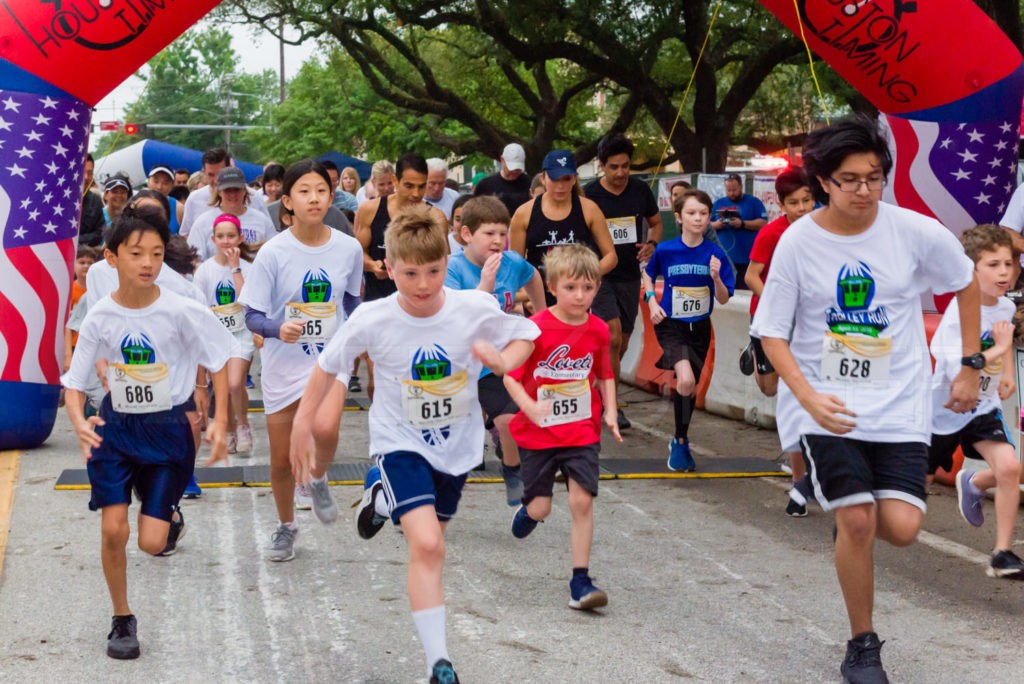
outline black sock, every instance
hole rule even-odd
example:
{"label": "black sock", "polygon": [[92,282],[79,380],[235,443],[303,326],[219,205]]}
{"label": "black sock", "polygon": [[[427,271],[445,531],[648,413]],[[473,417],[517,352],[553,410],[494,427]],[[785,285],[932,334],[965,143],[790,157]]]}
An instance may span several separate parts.
{"label": "black sock", "polygon": [[588,575],[588,567],[583,567],[579,568],[573,567],[573,576],[574,578],[581,575]]}

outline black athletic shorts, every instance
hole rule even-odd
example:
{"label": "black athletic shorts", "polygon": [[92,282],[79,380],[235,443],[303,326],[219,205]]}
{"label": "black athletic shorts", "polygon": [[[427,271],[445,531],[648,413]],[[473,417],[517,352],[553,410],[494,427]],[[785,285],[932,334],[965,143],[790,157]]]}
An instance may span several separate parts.
{"label": "black athletic shorts", "polygon": [[926,477],[928,465],[928,446],[922,442],[882,443],[851,439],[830,435],[802,435],[800,439],[804,458],[814,491],[815,496],[824,510],[869,503],[882,499],[899,499],[926,511]]}
{"label": "black athletic shorts", "polygon": [[1012,439],[1008,436],[1001,410],[995,409],[985,414],[977,416],[958,432],[945,435],[933,434],[929,454],[928,474],[934,474],[939,467],[951,473],[953,467],[953,455],[957,447],[961,447],[965,457],[983,460],[982,456],[973,446],[980,441],[989,441],[1013,444]]}
{"label": "black athletic shorts", "polygon": [[491,373],[478,379],[478,397],[481,407],[486,415],[485,427],[489,430],[494,426],[493,420],[500,415],[513,415],[519,412],[519,406],[513,401],[504,385],[502,378]]}
{"label": "black athletic shorts", "polygon": [[620,320],[622,332],[626,334],[631,334],[635,327],[635,322],[638,314],[641,285],[641,280],[629,281],[614,281],[606,278],[602,281],[599,289],[592,303],[591,312],[606,322],[616,319]]}
{"label": "black athletic shorts", "polygon": [[653,328],[663,352],[662,356],[656,364],[657,368],[664,370],[673,370],[676,363],[684,359],[689,360],[695,379],[699,379],[710,347],[711,329],[710,317],[692,323],[669,318],[665,318]]}
{"label": "black athletic shorts", "polygon": [[598,459],[600,450],[600,441],[588,445],[538,449],[519,448],[523,486],[522,504],[527,505],[534,497],[552,497],[556,472],[561,470],[565,477],[567,490],[569,478],[573,480],[596,498],[598,493],[599,471]]}
{"label": "black athletic shorts", "polygon": [[765,354],[762,345],[761,341],[758,337],[750,336],[751,344],[754,355],[756,369],[758,374],[763,376],[771,374],[776,371]]}

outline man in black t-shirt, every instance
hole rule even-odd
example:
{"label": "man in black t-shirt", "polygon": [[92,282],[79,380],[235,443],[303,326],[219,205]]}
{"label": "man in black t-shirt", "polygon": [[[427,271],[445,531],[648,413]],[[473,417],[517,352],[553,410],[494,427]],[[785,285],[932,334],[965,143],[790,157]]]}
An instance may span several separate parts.
{"label": "man in black t-shirt", "polygon": [[525,151],[519,143],[510,143],[504,148],[500,159],[502,166],[501,172],[482,179],[476,186],[474,190],[474,196],[492,195],[496,196],[505,204],[508,209],[510,216],[514,215],[516,210],[530,199],[530,179],[525,173]]}
{"label": "man in black t-shirt", "polygon": [[[616,250],[618,261],[614,269],[603,278],[599,291],[593,302],[592,312],[608,323],[610,334],[610,348],[609,352],[616,383],[619,379],[621,358],[625,353],[638,314],[641,285],[640,262],[648,260],[662,237],[662,225],[657,203],[652,191],[646,184],[630,175],[630,164],[635,145],[623,134],[613,134],[601,140],[598,146],[598,159],[604,175],[586,185],[584,189],[586,196],[597,204],[605,216]],[[618,419],[620,430],[628,428],[631,424],[620,409]],[[642,232],[645,220],[648,227],[646,235]]]}

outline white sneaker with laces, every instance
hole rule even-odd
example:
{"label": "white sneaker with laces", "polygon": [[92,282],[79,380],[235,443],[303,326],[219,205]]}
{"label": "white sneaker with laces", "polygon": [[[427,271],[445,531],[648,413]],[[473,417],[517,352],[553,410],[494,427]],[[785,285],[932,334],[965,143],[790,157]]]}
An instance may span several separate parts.
{"label": "white sneaker with laces", "polygon": [[295,508],[299,510],[311,510],[313,505],[312,494],[307,486],[301,483],[297,483],[295,487],[294,500]]}

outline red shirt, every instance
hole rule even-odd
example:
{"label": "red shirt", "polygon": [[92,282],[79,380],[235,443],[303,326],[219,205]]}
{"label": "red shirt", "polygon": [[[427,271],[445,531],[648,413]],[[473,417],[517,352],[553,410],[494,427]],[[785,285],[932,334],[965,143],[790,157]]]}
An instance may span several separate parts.
{"label": "red shirt", "polygon": [[[789,227],[790,223],[786,215],[782,215],[762,228],[757,234],[750,253],[750,263],[757,262],[765,265],[760,275],[762,283],[766,282],[773,253],[784,231]],[[749,312],[751,316],[755,315],[759,300],[759,296],[752,296]]]}
{"label": "red shirt", "polygon": [[605,322],[591,313],[587,322],[581,325],[570,325],[560,321],[547,309],[531,317],[541,330],[540,336],[534,340],[534,351],[522,366],[508,374],[522,384],[529,395],[536,399],[540,385],[556,385],[585,379],[590,386],[591,418],[544,428],[532,423],[521,410],[510,422],[510,433],[521,448],[542,449],[569,446],[581,446],[600,442],[602,406],[599,394],[594,386],[595,379],[611,379],[612,375],[609,356],[609,329]]}

